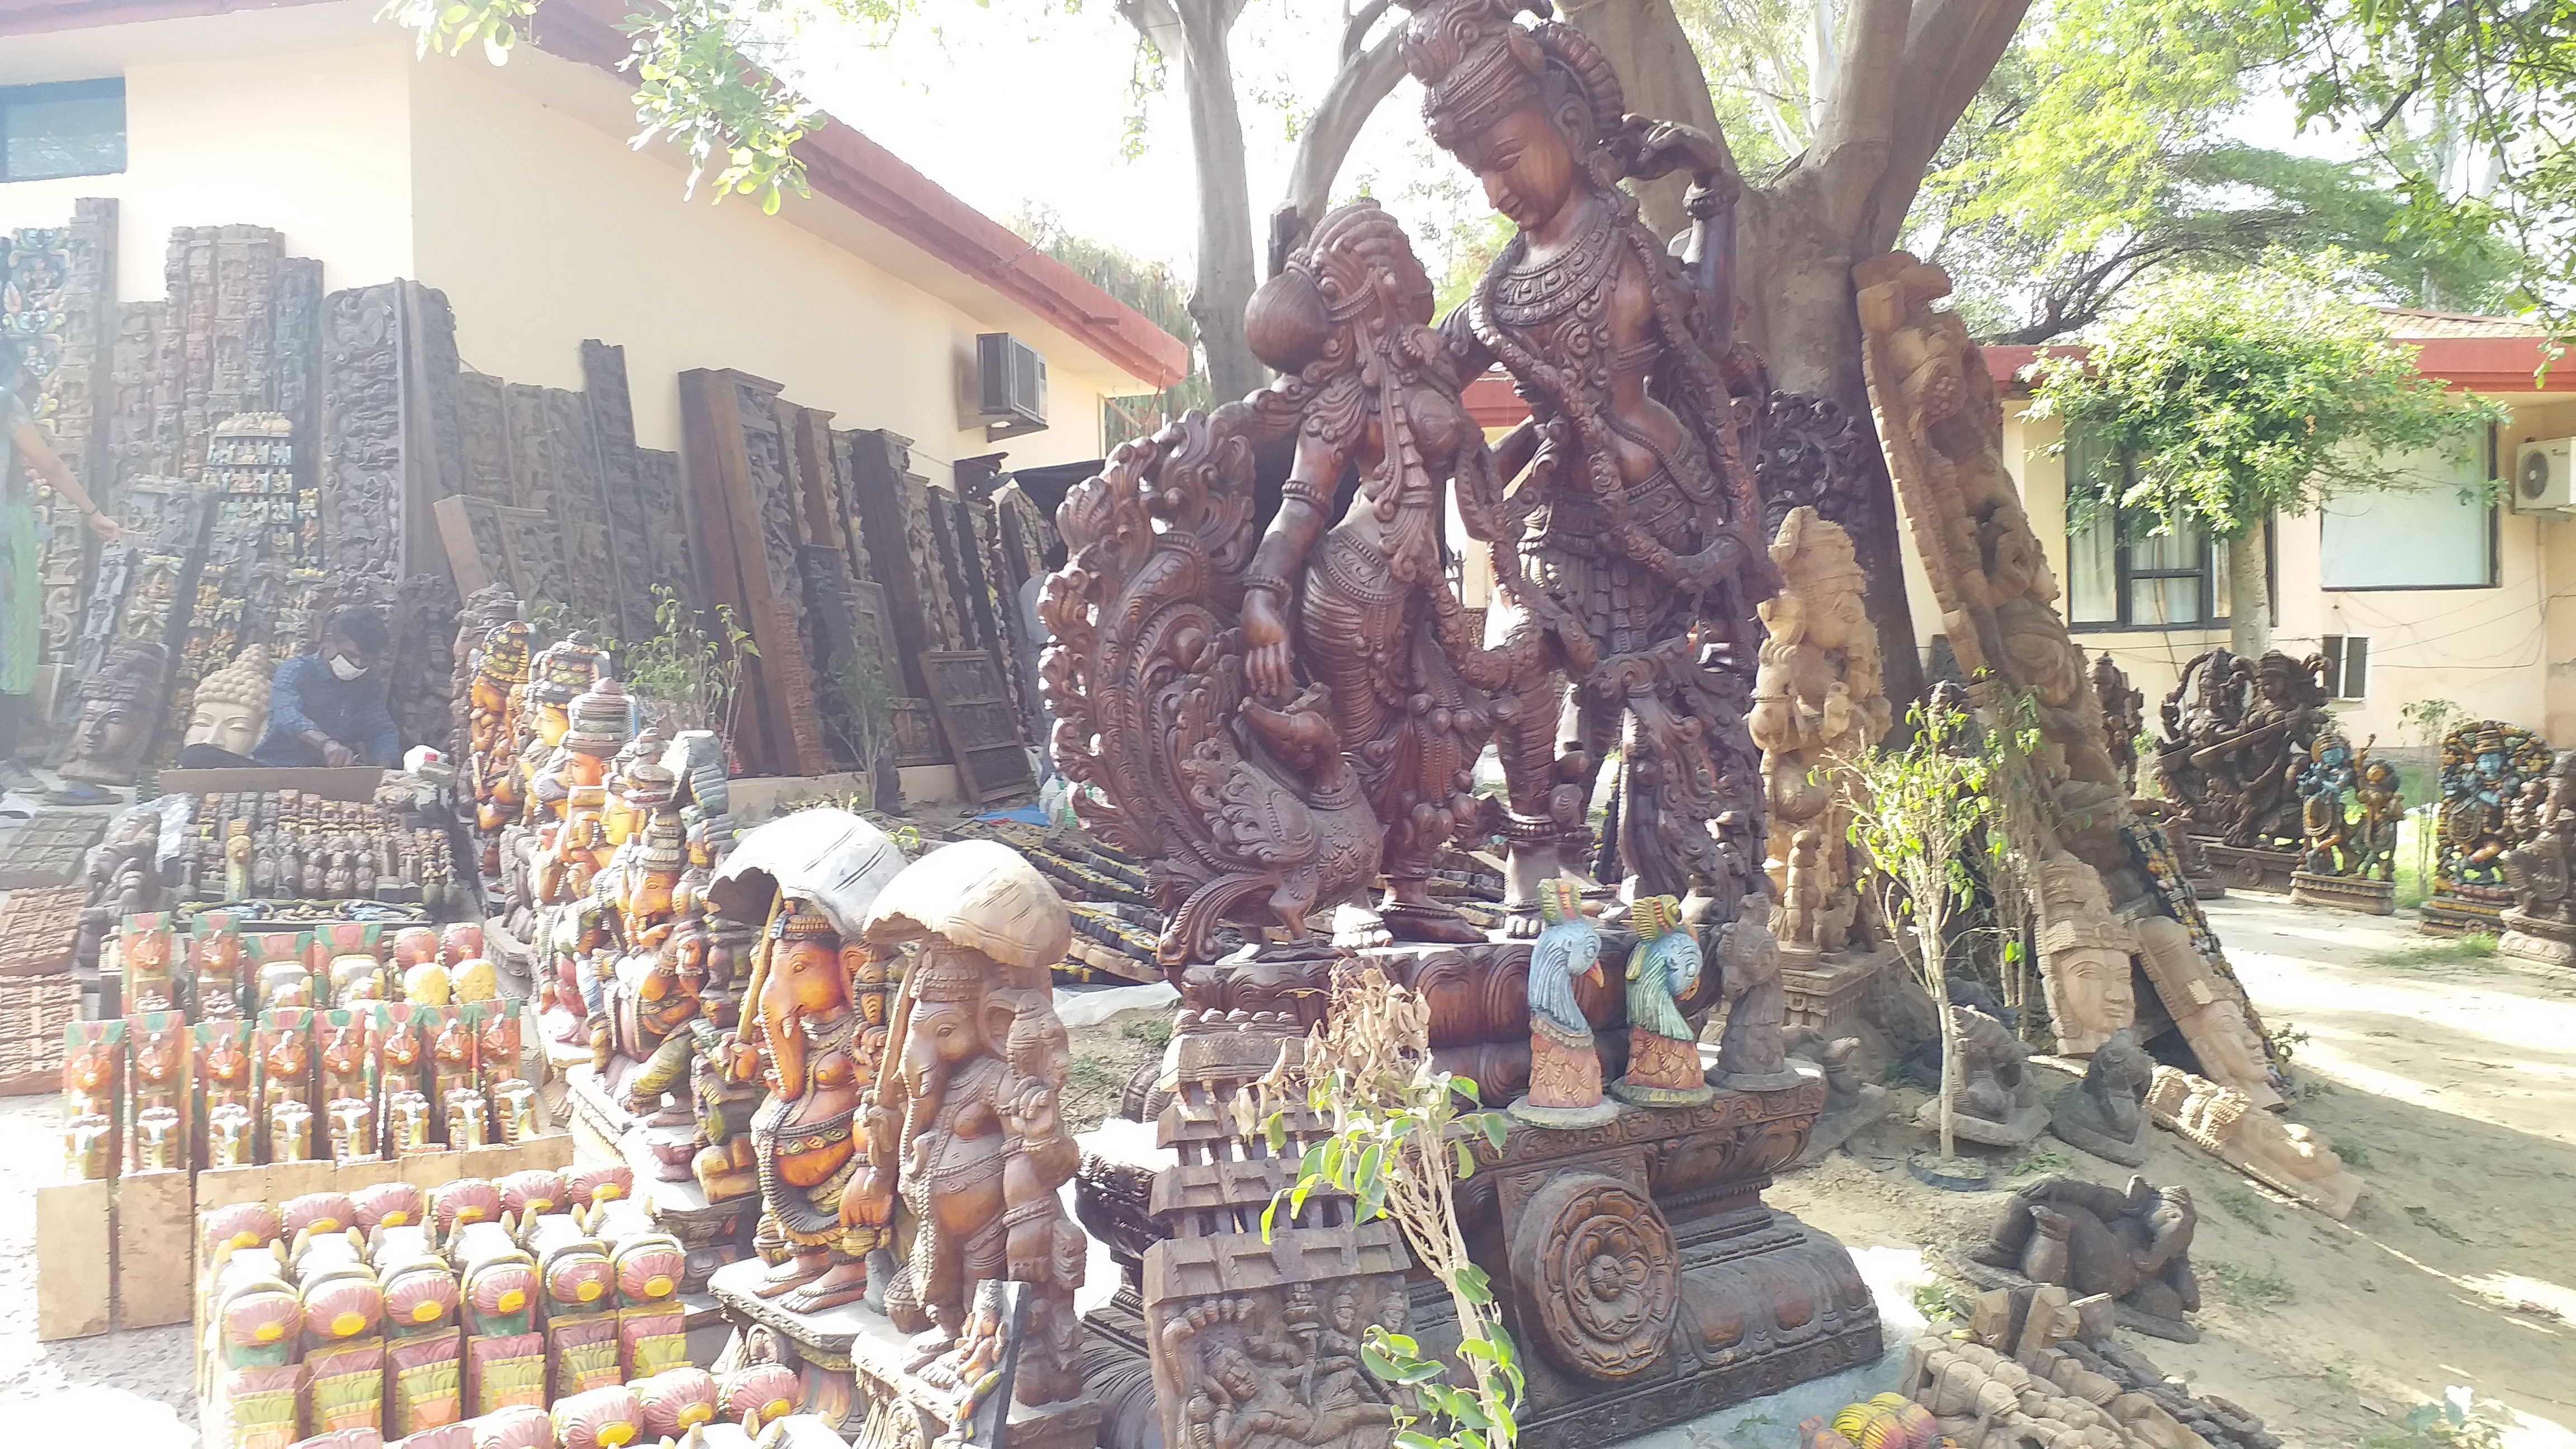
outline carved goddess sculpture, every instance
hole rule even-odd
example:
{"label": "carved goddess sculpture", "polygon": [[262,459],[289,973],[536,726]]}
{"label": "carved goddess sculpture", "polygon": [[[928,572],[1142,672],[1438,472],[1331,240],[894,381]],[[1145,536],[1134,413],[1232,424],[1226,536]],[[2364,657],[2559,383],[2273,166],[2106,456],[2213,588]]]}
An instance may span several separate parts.
{"label": "carved goddess sculpture", "polygon": [[[1468,530],[1496,545],[1497,590],[1486,633],[1522,666],[1494,711],[1509,800],[1507,889],[1516,931],[1535,935],[1539,882],[1572,869],[1590,854],[1585,809],[1610,747],[1621,749],[1621,812],[1614,856],[1634,898],[1705,890],[1728,915],[1760,866],[1760,810],[1751,751],[1740,724],[1745,681],[1703,667],[1713,649],[1749,664],[1755,603],[1775,587],[1751,483],[1702,318],[1710,299],[1688,280],[1615,183],[1692,167],[1695,254],[1714,261],[1710,231],[1735,180],[1722,148],[1707,136],[1626,116],[1620,84],[1600,52],[1569,26],[1516,23],[1522,0],[1407,0],[1415,11],[1401,46],[1433,138],[1480,176],[1489,201],[1519,228],[1465,305],[1444,324],[1468,376],[1499,360],[1531,404],[1532,421],[1497,445],[1498,476],[1520,480],[1508,498],[1459,489]],[[1711,823],[1733,811],[1740,836],[1721,840]]]}
{"label": "carved goddess sculpture", "polygon": [[[1483,934],[1427,891],[1438,846],[1477,816],[1471,769],[1489,730],[1487,705],[1460,673],[1478,665],[1441,557],[1446,481],[1455,472],[1491,492],[1491,462],[1479,427],[1463,408],[1449,348],[1430,326],[1433,289],[1399,227],[1372,201],[1334,210],[1254,298],[1246,314],[1251,344],[1266,362],[1297,379],[1305,413],[1282,502],[1243,578],[1243,621],[1249,679],[1260,697],[1277,704],[1295,694],[1294,663],[1329,691],[1329,713],[1384,831],[1380,862],[1387,888],[1378,915],[1397,940],[1477,942]],[[1357,469],[1360,485],[1341,521],[1326,529],[1332,496],[1347,469]]]}

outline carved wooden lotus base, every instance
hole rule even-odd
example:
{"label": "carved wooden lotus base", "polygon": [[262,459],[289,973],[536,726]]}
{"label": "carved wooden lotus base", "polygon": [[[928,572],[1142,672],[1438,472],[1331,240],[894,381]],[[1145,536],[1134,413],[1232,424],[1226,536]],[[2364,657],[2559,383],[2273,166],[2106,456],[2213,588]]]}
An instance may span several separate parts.
{"label": "carved wooden lotus base", "polygon": [[2327,907],[2370,915],[2389,915],[2394,913],[2394,888],[2392,882],[2361,877],[2326,876],[2303,871],[2294,871],[2291,898],[2294,903]]}
{"label": "carved wooden lotus base", "polygon": [[623,1160],[632,1167],[636,1195],[663,1230],[679,1240],[687,1256],[680,1291],[690,1302],[693,1329],[713,1310],[705,1295],[711,1275],[721,1266],[750,1257],[760,1206],[757,1192],[711,1203],[695,1178],[667,1181],[664,1161],[675,1137],[694,1142],[695,1127],[651,1127],[616,1103],[592,1069],[585,1064],[567,1072],[573,1134],[585,1159]]}
{"label": "carved wooden lotus base", "polygon": [[1892,944],[1872,951],[1851,951],[1823,954],[1785,945],[1782,949],[1782,978],[1785,1000],[1784,1025],[1812,1027],[1830,1040],[1846,1033],[1859,1019],[1859,1004],[1882,968],[1896,957]]}
{"label": "carved wooden lotus base", "polygon": [[2501,933],[2503,912],[2512,905],[2511,892],[2495,887],[2462,886],[2451,892],[2434,894],[2419,907],[2419,933],[2441,936]]}
{"label": "carved wooden lotus base", "polygon": [[2297,851],[2263,849],[2232,846],[2210,838],[2203,837],[2196,840],[2209,862],[2211,874],[2225,887],[2255,891],[2288,894],[2301,857]]}
{"label": "carved wooden lotus base", "polygon": [[[925,1428],[920,1444],[948,1430],[957,1402],[957,1388],[928,1384],[909,1370],[916,1353],[911,1336],[896,1329],[881,1311],[861,1301],[805,1315],[791,1312],[756,1291],[766,1265],[754,1261],[730,1264],[716,1273],[711,1289],[726,1318],[734,1325],[736,1348],[747,1336],[759,1333],[800,1380],[795,1412],[817,1415],[845,1437],[872,1444],[903,1443]],[[1012,1402],[1007,1442],[1015,1449],[1091,1449],[1099,1442],[1103,1408],[1096,1380],[1083,1397],[1034,1409]]]}
{"label": "carved wooden lotus base", "polygon": [[2505,928],[2496,947],[2501,954],[2558,967],[2576,967],[2576,925],[2527,915],[2517,908],[2501,913],[2501,923]]}

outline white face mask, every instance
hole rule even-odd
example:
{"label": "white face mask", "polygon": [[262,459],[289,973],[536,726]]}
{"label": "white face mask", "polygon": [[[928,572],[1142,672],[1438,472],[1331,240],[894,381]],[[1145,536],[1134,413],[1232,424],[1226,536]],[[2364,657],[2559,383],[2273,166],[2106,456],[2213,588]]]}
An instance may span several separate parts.
{"label": "white face mask", "polygon": [[328,660],[328,665],[334,677],[344,682],[355,681],[367,672],[366,668],[353,662],[343,655],[335,654]]}

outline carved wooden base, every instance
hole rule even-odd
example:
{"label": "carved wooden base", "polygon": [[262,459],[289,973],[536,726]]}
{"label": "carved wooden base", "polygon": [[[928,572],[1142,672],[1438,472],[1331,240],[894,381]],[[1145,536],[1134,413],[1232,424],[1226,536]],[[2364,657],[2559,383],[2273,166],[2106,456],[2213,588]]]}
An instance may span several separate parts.
{"label": "carved wooden base", "polygon": [[2532,917],[2517,909],[2502,912],[2501,923],[2505,928],[2496,947],[2501,954],[2562,968],[2576,967],[2576,924]]}
{"label": "carved wooden base", "polygon": [[1516,1119],[1536,1127],[1558,1130],[1568,1130],[1601,1126],[1615,1119],[1623,1109],[1618,1101],[1603,1101],[1581,1107],[1553,1107],[1532,1105],[1531,1099],[1525,1096],[1514,1100],[1506,1110]]}
{"label": "carved wooden base", "polygon": [[[895,1425],[920,1433],[923,1445],[950,1429],[958,1391],[922,1382],[908,1367],[916,1355],[911,1336],[898,1331],[881,1311],[861,1301],[811,1314],[794,1313],[755,1292],[766,1265],[751,1261],[728,1265],[715,1274],[711,1291],[738,1336],[761,1329],[799,1379],[797,1412],[818,1415],[845,1436],[876,1443],[865,1427]],[[1099,1442],[1103,1408],[1096,1379],[1092,1390],[1080,1398],[1037,1408],[1010,1404],[1007,1440],[1012,1449],[1090,1449]]]}
{"label": "carved wooden base", "polygon": [[2498,934],[2502,929],[2501,915],[2512,903],[2511,892],[2495,887],[2462,886],[2452,893],[2436,894],[2427,899],[2419,909],[2419,933],[2441,936],[2458,936],[2474,934]]}
{"label": "carved wooden base", "polygon": [[1897,956],[1894,947],[1887,944],[1873,951],[1818,954],[1787,946],[1782,946],[1782,979],[1786,1000],[1785,1025],[1813,1027],[1831,1041],[1858,1022],[1860,1003],[1881,969]]}
{"label": "carved wooden base", "polygon": [[633,1170],[635,1194],[663,1230],[678,1239],[687,1254],[681,1292],[694,1296],[707,1290],[711,1275],[722,1266],[750,1257],[752,1237],[761,1207],[756,1193],[711,1203],[696,1179],[665,1180],[663,1159],[676,1137],[682,1146],[695,1140],[695,1127],[654,1127],[624,1111],[586,1063],[567,1071],[573,1133],[585,1159],[625,1160]]}
{"label": "carved wooden base", "polygon": [[2224,886],[2247,890],[2286,894],[2291,890],[2293,873],[2297,871],[2300,857],[2296,851],[2257,849],[2232,846],[2203,836],[2196,841],[2209,862],[2211,874]]}
{"label": "carved wooden base", "polygon": [[2393,882],[2360,877],[2323,876],[2303,871],[2294,871],[2291,898],[2294,903],[2327,907],[2370,915],[2389,915],[2395,913]]}

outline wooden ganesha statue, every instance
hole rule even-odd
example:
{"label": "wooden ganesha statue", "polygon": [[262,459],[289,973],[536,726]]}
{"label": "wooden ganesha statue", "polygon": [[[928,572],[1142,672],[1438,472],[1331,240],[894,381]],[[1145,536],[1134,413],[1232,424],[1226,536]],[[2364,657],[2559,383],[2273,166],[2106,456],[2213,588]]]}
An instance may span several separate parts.
{"label": "wooden ganesha statue", "polygon": [[763,1211],[762,1238],[784,1245],[781,1256],[756,1291],[802,1313],[856,1301],[867,1291],[867,1252],[884,1244],[885,1216],[868,1222],[855,1214],[854,1181],[861,1167],[857,1127],[859,1106],[874,1079],[886,1043],[883,1028],[870,1029],[854,1004],[852,984],[866,949],[843,939],[819,905],[791,897],[783,902],[755,959],[746,989],[733,1073],[741,1081],[762,1070],[770,1094],[753,1115],[750,1133],[758,1159]]}
{"label": "wooden ganesha statue", "polygon": [[888,1058],[865,1114],[867,1175],[846,1218],[888,1223],[897,1192],[919,1227],[902,1271],[886,1292],[886,1312],[899,1328],[925,1332],[916,1366],[935,1372],[972,1348],[963,1342],[975,1282],[1002,1278],[1033,1285],[1013,1397],[1030,1407],[1072,1399],[1082,1391],[1081,1328],[1073,1297],[1083,1278],[1088,1239],[1064,1208],[1058,1190],[1073,1176],[1080,1155],[1062,1110],[1070,1053],[1066,1031],[1053,1009],[1050,971],[1070,945],[1070,918],[1052,888],[1022,857],[995,842],[962,842],[932,852],[889,881],[871,909],[866,934],[872,948],[919,943],[901,987]]}

